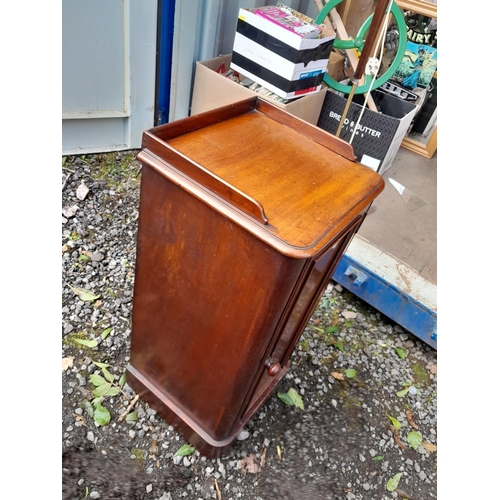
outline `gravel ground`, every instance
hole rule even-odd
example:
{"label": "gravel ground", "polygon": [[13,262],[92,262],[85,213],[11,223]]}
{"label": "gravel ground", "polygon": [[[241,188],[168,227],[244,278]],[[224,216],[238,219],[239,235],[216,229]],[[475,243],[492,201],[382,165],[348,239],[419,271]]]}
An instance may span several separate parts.
{"label": "gravel ground", "polygon": [[[405,499],[422,500],[437,498],[437,352],[332,281],[322,297],[293,354],[289,372],[247,426],[227,456],[213,461],[196,452],[174,456],[187,442],[133,393],[122,378],[129,358],[140,175],[135,151],[116,153],[65,158],[62,170],[62,499],[184,499],[255,500],[282,499]],[[97,398],[94,393],[99,376],[113,380],[115,394]],[[287,405],[276,395],[295,388],[304,406]]]}

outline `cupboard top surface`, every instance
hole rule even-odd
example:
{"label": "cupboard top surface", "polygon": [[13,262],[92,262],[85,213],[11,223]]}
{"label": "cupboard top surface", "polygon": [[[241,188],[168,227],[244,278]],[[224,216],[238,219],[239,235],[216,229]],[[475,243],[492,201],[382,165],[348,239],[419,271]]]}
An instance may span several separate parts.
{"label": "cupboard top surface", "polygon": [[[267,105],[262,112],[258,107],[226,118],[220,111],[218,120],[206,119],[200,124],[198,119],[218,110],[210,111],[184,120],[190,126],[180,126],[173,124],[174,131],[166,125],[152,129],[148,132],[168,145],[169,150],[199,166],[261,204],[268,220],[268,224],[261,224],[266,231],[288,245],[300,248],[310,248],[326,237],[337,226],[344,226],[376,197],[382,191],[384,183],[380,175],[362,165],[347,159],[320,143],[323,138],[321,130],[286,114],[283,120],[280,108],[274,107],[270,117]],[[176,164],[170,156],[170,164],[176,169]],[[321,141],[314,140],[310,137],[320,136]]]}

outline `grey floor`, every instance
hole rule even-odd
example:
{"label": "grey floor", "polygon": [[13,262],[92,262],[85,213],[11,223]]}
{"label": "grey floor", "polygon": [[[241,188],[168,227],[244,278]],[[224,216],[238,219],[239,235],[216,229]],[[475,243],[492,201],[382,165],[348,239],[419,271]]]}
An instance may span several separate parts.
{"label": "grey floor", "polygon": [[[437,285],[437,151],[431,160],[401,147],[391,166],[383,175],[386,184],[383,192],[374,202],[358,234],[380,249],[403,261],[418,272],[424,278]],[[390,179],[398,184],[393,184]]]}

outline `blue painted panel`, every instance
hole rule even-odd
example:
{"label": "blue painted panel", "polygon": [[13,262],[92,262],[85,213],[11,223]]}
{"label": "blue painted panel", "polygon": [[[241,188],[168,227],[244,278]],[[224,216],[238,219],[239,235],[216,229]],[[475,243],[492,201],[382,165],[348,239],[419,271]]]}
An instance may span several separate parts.
{"label": "blue painted panel", "polygon": [[335,281],[407,330],[435,349],[437,349],[437,314],[376,274],[371,270],[355,261],[347,255],[344,255],[334,273],[332,277]]}
{"label": "blue painted panel", "polygon": [[156,103],[155,126],[163,124],[168,122],[170,106],[170,91],[171,85],[172,63],[173,38],[174,28],[175,0],[158,0],[158,19],[157,60],[156,93]]}

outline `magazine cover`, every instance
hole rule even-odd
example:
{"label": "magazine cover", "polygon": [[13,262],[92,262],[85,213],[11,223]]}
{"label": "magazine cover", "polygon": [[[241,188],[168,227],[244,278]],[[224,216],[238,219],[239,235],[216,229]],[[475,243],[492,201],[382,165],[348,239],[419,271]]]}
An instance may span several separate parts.
{"label": "magazine cover", "polygon": [[437,48],[427,45],[420,44],[408,41],[406,47],[405,54],[402,61],[392,79],[397,81],[403,86],[410,89],[414,89],[418,87],[428,88],[433,76],[437,69]]}

